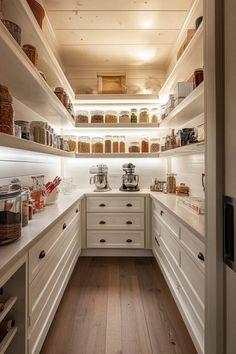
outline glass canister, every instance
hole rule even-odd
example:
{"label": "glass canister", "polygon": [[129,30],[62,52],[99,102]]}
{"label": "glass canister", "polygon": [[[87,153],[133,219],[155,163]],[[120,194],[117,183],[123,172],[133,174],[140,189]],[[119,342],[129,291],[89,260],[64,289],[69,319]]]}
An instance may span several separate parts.
{"label": "glass canister", "polygon": [[160,116],[157,108],[152,108],[150,114],[150,122],[153,123],[160,123]]}
{"label": "glass canister", "polygon": [[108,110],[110,111],[106,111],[105,114],[105,123],[118,123],[118,116],[117,111],[116,111]]}
{"label": "glass canister", "polygon": [[16,240],[21,237],[21,190],[11,190],[11,185],[7,186],[0,187],[0,245],[7,244]]}
{"label": "glass canister", "polygon": [[131,109],[131,113],[130,122],[133,123],[138,123],[138,120],[137,109]]}
{"label": "glass canister", "polygon": [[139,123],[149,123],[149,110],[146,108],[142,108],[140,109],[139,118]]}
{"label": "glass canister", "polygon": [[[47,143],[48,142],[49,142],[49,146],[51,146],[50,143],[50,128],[47,124],[46,122],[40,121],[32,121],[30,124],[31,130],[32,128],[33,137],[33,141],[38,143],[46,145]],[[48,128],[48,138],[47,135],[47,126]]]}
{"label": "glass canister", "polygon": [[119,139],[119,152],[121,153],[125,153],[126,151],[126,141],[125,136],[120,136]]}
{"label": "glass canister", "polygon": [[118,136],[114,136],[113,138],[112,145],[112,152],[115,153],[119,153],[119,138]]}
{"label": "glass canister", "polygon": [[150,139],[150,152],[153,153],[159,153],[160,151],[161,146],[160,145],[160,139],[158,138],[154,138]]}
{"label": "glass canister", "polygon": [[177,147],[178,146],[177,143],[176,138],[175,131],[176,130],[172,129],[171,137],[170,138],[171,140],[170,141],[171,147],[172,149]]}
{"label": "glass canister", "polygon": [[119,123],[124,123],[122,124],[130,123],[130,112],[128,111],[121,111],[119,114]]}
{"label": "glass canister", "polygon": [[63,103],[64,95],[64,88],[62,87],[56,87],[54,91],[54,92],[60,101]]}
{"label": "glass canister", "polygon": [[105,153],[111,153],[112,151],[112,137],[110,135],[106,135],[105,138]]}
{"label": "glass canister", "polygon": [[78,138],[78,153],[90,153],[90,137],[86,136],[82,136]]}
{"label": "glass canister", "polygon": [[134,142],[130,142],[129,147],[129,153],[140,153],[140,143],[136,141]]}
{"label": "glass canister", "polygon": [[75,119],[75,123],[76,125],[79,124],[89,123],[89,112],[87,111],[83,111],[81,110],[77,112]]}
{"label": "glass canister", "polygon": [[201,84],[203,82],[204,78],[204,72],[202,68],[198,69],[197,68],[194,72],[194,86],[195,88]]}
{"label": "glass canister", "polygon": [[22,223],[22,227],[28,225],[29,217],[29,202],[30,192],[27,188],[26,190],[23,190],[21,194],[21,211]]}
{"label": "glass canister", "polygon": [[142,136],[141,143],[141,152],[144,153],[148,153],[149,151],[149,138],[144,136],[143,138]]}
{"label": "glass canister", "polygon": [[103,150],[104,145],[103,142],[103,138],[99,137],[96,137],[92,138],[92,153],[101,153],[105,152]]}
{"label": "glass canister", "polygon": [[91,123],[104,123],[104,111],[98,110],[94,110],[96,111],[92,111],[91,114]]}
{"label": "glass canister", "polygon": [[175,193],[176,191],[176,174],[170,173],[171,174],[167,174],[167,192],[170,193]]}
{"label": "glass canister", "polygon": [[77,137],[72,135],[67,135],[69,136],[64,136],[64,138],[67,142],[69,150],[69,152],[77,152]]}
{"label": "glass canister", "polygon": [[7,87],[2,85],[0,85],[0,132],[11,135],[13,135],[14,128],[14,124],[13,119],[14,113],[12,105],[12,97],[9,92]]}
{"label": "glass canister", "polygon": [[37,50],[34,46],[29,44],[24,44],[22,48],[25,53],[33,64],[36,66],[37,66],[38,60],[38,54]]}
{"label": "glass canister", "polygon": [[21,120],[17,120],[16,119],[15,124],[20,126],[21,128],[21,135],[22,139],[31,140],[32,134],[31,136],[31,131],[30,122]]}

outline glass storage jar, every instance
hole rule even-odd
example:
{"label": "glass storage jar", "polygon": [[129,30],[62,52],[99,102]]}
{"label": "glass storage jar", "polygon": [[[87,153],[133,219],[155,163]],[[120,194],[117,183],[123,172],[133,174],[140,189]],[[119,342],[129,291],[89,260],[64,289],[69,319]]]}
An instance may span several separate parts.
{"label": "glass storage jar", "polygon": [[124,136],[120,136],[119,139],[119,152],[121,153],[125,153],[126,151],[126,140]]}
{"label": "glass storage jar", "polygon": [[149,123],[149,110],[146,108],[142,108],[140,109],[139,118],[139,123]]}
{"label": "glass storage jar", "polygon": [[115,153],[119,153],[119,138],[118,136],[114,136],[113,138],[112,145],[112,152]]}
{"label": "glass storage jar", "polygon": [[33,64],[36,66],[37,66],[38,60],[38,54],[37,50],[34,46],[29,44],[26,44],[22,46],[22,48],[25,53]]}
{"label": "glass storage jar", "polygon": [[110,111],[106,111],[105,114],[105,123],[118,123],[118,115],[116,111],[108,110]]}
{"label": "glass storage jar", "polygon": [[22,227],[28,225],[29,217],[29,207],[30,191],[26,189],[22,191],[21,196],[21,209]]}
{"label": "glass storage jar", "polygon": [[150,114],[150,122],[153,123],[160,123],[160,119],[158,109],[156,108],[152,108]]}
{"label": "glass storage jar", "polygon": [[[32,121],[30,124],[30,126],[32,130],[33,137],[33,141],[42,144],[47,144],[48,141],[49,145],[50,147],[50,132],[49,127],[46,122],[38,121]],[[48,128],[48,132],[47,134],[47,130]]]}
{"label": "glass storage jar", "polygon": [[75,119],[75,125],[80,124],[89,123],[89,112],[87,111],[83,111],[81,110],[77,112]]}
{"label": "glass storage jar", "polygon": [[130,123],[130,112],[128,111],[121,111],[119,114],[119,123],[124,123],[122,124]]}
{"label": "glass storage jar", "polygon": [[147,137],[142,137],[141,142],[141,152],[144,153],[148,153],[149,151],[149,138]]}
{"label": "glass storage jar", "polygon": [[77,137],[72,135],[67,135],[69,136],[64,136],[64,138],[67,142],[69,148],[69,152],[77,152]]}
{"label": "glass storage jar", "polygon": [[12,105],[12,97],[9,92],[7,87],[2,85],[0,85],[0,132],[11,135],[13,135],[14,127],[13,119],[14,113]]}
{"label": "glass storage jar", "polygon": [[0,245],[7,244],[16,240],[21,237],[21,193],[20,189],[16,190],[11,189],[11,185],[5,186],[0,187]]}
{"label": "glass storage jar", "polygon": [[90,137],[86,136],[82,136],[78,138],[78,153],[90,153]]}
{"label": "glass storage jar", "polygon": [[15,124],[20,126],[21,128],[21,135],[22,139],[31,140],[33,140],[32,132],[30,124],[30,122],[21,120],[17,120],[16,119]]}
{"label": "glass storage jar", "polygon": [[91,114],[91,123],[104,123],[104,111],[100,110],[94,110],[96,111],[92,111]]}
{"label": "glass storage jar", "polygon": [[167,174],[167,192],[170,193],[175,193],[176,191],[176,174],[170,173],[171,174]]}
{"label": "glass storage jar", "polygon": [[92,153],[102,153],[105,151],[103,151],[104,149],[103,138],[99,137],[95,137],[93,138],[92,139]]}
{"label": "glass storage jar", "polygon": [[129,145],[129,153],[140,153],[140,143],[136,141],[137,142],[130,142]]}
{"label": "glass storage jar", "polygon": [[137,123],[138,122],[137,109],[131,109],[131,115],[130,119],[131,123]]}
{"label": "glass storage jar", "polygon": [[150,139],[150,152],[153,153],[159,153],[160,151],[160,139],[158,138],[154,138]]}
{"label": "glass storage jar", "polygon": [[106,135],[105,138],[105,153],[111,153],[112,151],[112,137],[110,135]]}

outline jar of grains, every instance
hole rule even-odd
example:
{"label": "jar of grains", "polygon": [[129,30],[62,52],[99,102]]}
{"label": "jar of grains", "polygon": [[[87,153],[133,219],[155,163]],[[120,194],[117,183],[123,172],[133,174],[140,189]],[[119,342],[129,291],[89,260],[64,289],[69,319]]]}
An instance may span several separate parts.
{"label": "jar of grains", "polygon": [[153,123],[159,123],[159,118],[158,109],[156,108],[152,108],[150,114],[150,122]]}
{"label": "jar of grains", "polygon": [[159,153],[160,151],[160,139],[158,138],[154,138],[150,139],[150,152],[153,153]]}
{"label": "jar of grains", "polygon": [[47,123],[42,121],[32,121],[30,124],[31,130],[32,128],[33,137],[33,141],[41,144],[45,144],[45,146],[48,142],[50,146],[50,134],[49,129],[47,133],[47,130],[49,127]]}
{"label": "jar of grains", "polygon": [[112,137],[110,135],[106,135],[105,138],[105,153],[111,153],[112,151]]}
{"label": "jar of grains", "polygon": [[121,153],[125,153],[126,149],[125,146],[126,148],[126,140],[124,136],[120,136],[119,139],[119,152]]}
{"label": "jar of grains", "polygon": [[90,153],[90,138],[87,136],[82,136],[78,138],[78,153]]}
{"label": "jar of grains", "polygon": [[146,108],[142,108],[140,109],[139,118],[139,123],[149,123],[149,110]]}
{"label": "jar of grains", "polygon": [[105,123],[117,123],[118,121],[118,115],[116,111],[114,111],[108,110],[110,111],[106,111],[105,114]]}
{"label": "jar of grains", "polygon": [[21,128],[21,135],[22,139],[31,140],[31,137],[33,141],[33,138],[31,132],[32,130],[31,129],[30,122],[21,120],[17,120],[16,122],[15,120],[15,124],[20,126]]}
{"label": "jar of grains", "polygon": [[71,152],[77,152],[77,138],[76,136],[68,135],[70,136],[66,136],[65,138],[67,141],[70,153]]}
{"label": "jar of grains", "polygon": [[130,112],[128,111],[121,111],[119,115],[119,123],[130,123]]}
{"label": "jar of grains", "polygon": [[12,97],[9,92],[7,87],[5,86],[0,85],[0,132],[11,135],[13,135],[14,128],[13,117],[14,113],[12,105]]}
{"label": "jar of grains", "polygon": [[141,144],[141,152],[144,153],[148,153],[149,151],[149,138],[147,137],[142,137]]}
{"label": "jar of grains", "polygon": [[119,153],[119,138],[118,136],[114,136],[113,139],[112,145],[112,149],[113,153]]}
{"label": "jar of grains", "polygon": [[78,124],[89,123],[89,113],[88,111],[84,111],[80,110],[82,111],[78,111],[75,119],[75,123],[76,125]]}
{"label": "jar of grains", "polygon": [[140,143],[138,142],[130,142],[129,147],[129,153],[140,153]]}
{"label": "jar of grains", "polygon": [[94,110],[96,111],[92,111],[91,114],[91,123],[104,123],[104,111],[98,110]]}
{"label": "jar of grains", "polygon": [[104,151],[103,152],[104,148],[103,150],[104,145],[103,142],[103,138],[99,137],[96,137],[92,138],[92,153],[103,153]]}

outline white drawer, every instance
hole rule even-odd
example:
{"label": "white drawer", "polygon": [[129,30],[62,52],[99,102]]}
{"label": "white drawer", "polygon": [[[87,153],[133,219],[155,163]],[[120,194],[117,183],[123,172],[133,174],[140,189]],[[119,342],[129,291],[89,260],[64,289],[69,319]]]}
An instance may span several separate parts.
{"label": "white drawer", "polygon": [[143,230],[144,228],[144,214],[142,213],[114,213],[116,214],[108,213],[87,213],[87,229],[91,230],[100,229],[108,229],[112,230],[121,229],[130,230],[134,229],[139,230]]}
{"label": "white drawer", "polygon": [[166,228],[162,223],[161,228],[161,233],[160,242],[161,248],[166,255],[166,257],[171,259],[172,263],[174,262],[177,267],[179,267],[180,261],[180,246],[178,242],[174,237],[172,233],[170,232],[168,228]]}
{"label": "white drawer", "polygon": [[79,219],[80,215],[79,208],[79,204],[76,204],[58,221],[56,225],[49,230],[29,251],[29,281],[31,282],[37,274],[47,261],[48,258],[53,251],[63,235],[63,234],[70,225],[72,223]]}
{"label": "white drawer", "polygon": [[100,197],[87,197],[87,211],[90,212],[125,212],[143,212],[144,210],[144,197],[110,197],[102,196]]}
{"label": "white drawer", "polygon": [[176,219],[176,218],[169,213],[167,209],[161,206],[158,202],[154,201],[153,202],[153,211],[154,215],[158,215],[167,228],[173,233],[176,238],[179,238],[180,232],[180,224]]}
{"label": "white drawer", "polygon": [[181,229],[180,240],[181,244],[186,250],[195,260],[202,270],[204,270],[205,249],[203,242],[202,242],[189,230],[185,227],[181,225]]}
{"label": "white drawer", "polygon": [[90,248],[144,248],[144,231],[87,231],[87,247]]}

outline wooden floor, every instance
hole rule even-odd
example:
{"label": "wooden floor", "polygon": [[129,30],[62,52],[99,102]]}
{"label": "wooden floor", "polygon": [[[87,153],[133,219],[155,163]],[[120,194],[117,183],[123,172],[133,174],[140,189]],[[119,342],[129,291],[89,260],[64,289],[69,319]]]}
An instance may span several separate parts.
{"label": "wooden floor", "polygon": [[71,278],[40,354],[181,354],[197,354],[181,317],[164,279],[154,258],[134,258],[80,257]]}

